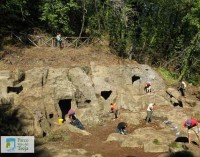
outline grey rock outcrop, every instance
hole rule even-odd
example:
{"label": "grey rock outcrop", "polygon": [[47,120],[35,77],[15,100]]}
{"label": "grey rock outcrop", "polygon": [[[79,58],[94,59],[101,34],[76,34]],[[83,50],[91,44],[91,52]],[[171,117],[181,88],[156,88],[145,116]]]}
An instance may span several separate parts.
{"label": "grey rock outcrop", "polygon": [[[137,112],[146,107],[148,103],[150,103],[152,99],[165,105],[169,104],[165,98],[165,85],[163,79],[152,69],[146,65],[112,65],[109,67],[95,65],[95,63],[91,63],[91,67],[85,67],[63,68],[55,69],[47,67],[40,68],[36,68],[26,71],[21,70],[11,71],[0,71],[0,99],[11,99],[13,100],[11,104],[13,110],[16,110],[21,116],[23,110],[23,118],[19,116],[20,121],[24,121],[22,129],[25,135],[26,134],[38,136],[43,136],[47,134],[58,120],[60,118],[65,119],[69,109],[75,109],[78,117],[85,125],[100,122],[101,115],[106,113],[110,108],[110,103],[113,102],[117,104],[121,108],[131,111],[131,112],[136,111]],[[152,81],[152,94],[147,96],[143,89],[146,81]],[[9,93],[8,91],[8,87],[12,87]],[[6,105],[3,102],[2,105]]]}

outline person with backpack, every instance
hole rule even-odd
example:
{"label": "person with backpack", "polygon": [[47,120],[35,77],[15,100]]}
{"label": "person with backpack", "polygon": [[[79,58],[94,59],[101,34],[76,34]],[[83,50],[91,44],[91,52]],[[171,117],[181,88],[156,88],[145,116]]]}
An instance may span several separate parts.
{"label": "person with backpack", "polygon": [[152,118],[154,107],[156,104],[157,103],[150,103],[147,108],[147,115],[145,121],[146,119],[146,123],[148,123],[152,122]]}
{"label": "person with backpack", "polygon": [[112,103],[110,104],[111,108],[110,109],[110,113],[113,113],[114,115],[114,120],[118,118],[118,109],[117,105],[116,105]]}
{"label": "person with backpack", "polygon": [[126,130],[128,126],[127,123],[123,122],[119,122],[121,123],[118,123],[116,130],[116,133],[119,133],[125,135],[123,134],[127,134],[127,130]]}
{"label": "person with backpack", "polygon": [[181,96],[185,97],[185,91],[186,87],[187,87],[185,82],[184,81],[180,81],[179,84],[178,90],[181,92]]}
{"label": "person with backpack", "polygon": [[184,123],[181,130],[183,130],[183,128],[187,128],[188,137],[188,141],[190,145],[191,143],[191,138],[192,134],[196,134],[197,137],[199,141],[199,145],[200,143],[200,126],[197,120],[193,118],[189,119],[187,119]]}

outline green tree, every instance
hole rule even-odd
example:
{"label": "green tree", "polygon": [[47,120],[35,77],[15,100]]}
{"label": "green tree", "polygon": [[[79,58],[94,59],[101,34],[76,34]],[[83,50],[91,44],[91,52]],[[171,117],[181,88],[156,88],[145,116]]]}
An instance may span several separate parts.
{"label": "green tree", "polygon": [[59,31],[64,33],[67,34],[74,34],[74,32],[70,26],[70,13],[74,11],[79,11],[77,10],[81,7],[73,0],[68,1],[66,0],[44,0],[41,6],[40,7],[42,14],[41,18],[40,19],[45,22],[48,28],[51,32],[55,32]]}

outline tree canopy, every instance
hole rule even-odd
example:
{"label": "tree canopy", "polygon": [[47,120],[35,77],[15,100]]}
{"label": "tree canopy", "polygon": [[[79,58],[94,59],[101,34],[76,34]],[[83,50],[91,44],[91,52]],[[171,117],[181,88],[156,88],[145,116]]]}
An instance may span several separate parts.
{"label": "tree canopy", "polygon": [[179,80],[186,79],[195,82],[200,82],[200,28],[200,0],[114,0],[37,0],[33,1],[29,0],[24,0],[20,1],[16,0],[2,0],[0,3],[0,27],[0,40],[2,40],[6,33],[10,31],[23,32],[28,32],[33,28],[37,27],[50,34],[54,34],[58,31],[67,36],[80,36],[105,37],[109,41],[110,47],[119,57],[131,58],[141,63],[148,64],[157,67],[163,67],[175,73]]}

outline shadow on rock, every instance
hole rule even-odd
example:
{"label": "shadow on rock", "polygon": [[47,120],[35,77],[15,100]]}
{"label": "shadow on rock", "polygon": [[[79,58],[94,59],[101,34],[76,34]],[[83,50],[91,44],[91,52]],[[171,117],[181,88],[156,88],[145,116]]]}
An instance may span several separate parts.
{"label": "shadow on rock", "polygon": [[[20,115],[19,109],[13,109],[12,107],[12,103],[4,100],[4,103],[0,102],[0,135],[3,136],[30,136],[25,132],[23,130],[23,125],[19,118],[18,119],[19,113]],[[51,154],[50,154],[48,149],[42,146],[42,143],[35,141],[35,153],[4,153],[0,154],[0,156],[11,157],[51,157]],[[0,101],[2,101],[1,98]]]}
{"label": "shadow on rock", "polygon": [[53,157],[52,153],[51,155],[48,149],[42,146],[42,144],[43,143],[35,142],[35,153],[10,153],[12,154],[7,153],[3,154],[7,157]]}
{"label": "shadow on rock", "polygon": [[186,137],[177,137],[175,141],[175,142],[179,142],[188,143],[188,138]]}
{"label": "shadow on rock", "polygon": [[182,151],[174,153],[173,153],[168,157],[196,157],[193,155],[194,154],[188,151]]}

